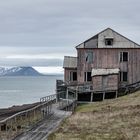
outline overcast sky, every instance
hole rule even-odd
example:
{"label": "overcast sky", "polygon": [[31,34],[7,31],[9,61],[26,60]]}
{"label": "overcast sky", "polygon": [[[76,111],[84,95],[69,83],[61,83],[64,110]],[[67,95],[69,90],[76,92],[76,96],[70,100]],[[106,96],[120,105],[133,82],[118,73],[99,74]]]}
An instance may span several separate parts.
{"label": "overcast sky", "polygon": [[57,67],[57,68],[62,66],[62,60],[64,55],[69,55],[76,56],[76,51],[74,47],[85,40],[108,27],[112,28],[118,32],[140,44],[140,0],[75,0],[0,0],[0,66],[36,66],[53,67]]}

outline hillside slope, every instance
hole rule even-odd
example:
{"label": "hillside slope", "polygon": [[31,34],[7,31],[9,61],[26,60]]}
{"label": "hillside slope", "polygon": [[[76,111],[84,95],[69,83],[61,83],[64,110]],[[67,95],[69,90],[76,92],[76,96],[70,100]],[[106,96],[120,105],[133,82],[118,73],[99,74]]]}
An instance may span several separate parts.
{"label": "hillside slope", "polygon": [[69,118],[65,120],[55,133],[51,134],[48,140],[140,140],[140,91],[133,94],[125,96],[115,99],[111,100],[107,100],[103,102],[100,102],[82,105],[78,107],[77,108],[76,112]]}

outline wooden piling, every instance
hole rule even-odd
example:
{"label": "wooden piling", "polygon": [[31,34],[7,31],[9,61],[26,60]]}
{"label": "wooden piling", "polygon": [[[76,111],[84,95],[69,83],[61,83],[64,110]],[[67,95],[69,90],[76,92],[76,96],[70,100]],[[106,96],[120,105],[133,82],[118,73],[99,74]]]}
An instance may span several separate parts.
{"label": "wooden piling", "polygon": [[116,91],[116,99],[118,96],[118,91]]}
{"label": "wooden piling", "polygon": [[103,102],[105,98],[105,94],[107,93],[103,92]]}
{"label": "wooden piling", "polygon": [[93,92],[91,92],[91,97],[90,102],[94,101],[93,100]]}

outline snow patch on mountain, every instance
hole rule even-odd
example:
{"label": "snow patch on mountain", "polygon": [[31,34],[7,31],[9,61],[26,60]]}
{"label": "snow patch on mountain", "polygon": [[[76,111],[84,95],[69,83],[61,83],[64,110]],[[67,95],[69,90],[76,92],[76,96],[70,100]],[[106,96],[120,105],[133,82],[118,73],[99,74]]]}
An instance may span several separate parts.
{"label": "snow patch on mountain", "polygon": [[31,67],[0,67],[0,76],[36,76],[43,75],[41,74],[33,68]]}

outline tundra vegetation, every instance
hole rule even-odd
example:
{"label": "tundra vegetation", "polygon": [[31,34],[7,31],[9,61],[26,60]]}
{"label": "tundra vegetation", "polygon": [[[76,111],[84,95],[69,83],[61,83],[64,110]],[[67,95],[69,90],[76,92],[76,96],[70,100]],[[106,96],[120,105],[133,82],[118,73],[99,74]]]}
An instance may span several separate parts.
{"label": "tundra vegetation", "polygon": [[78,106],[74,114],[70,117],[64,120],[56,131],[49,136],[48,140],[140,140],[140,91],[137,92],[126,96],[125,96],[115,99],[110,100],[106,100],[102,102],[97,102],[86,104],[82,104]]}

